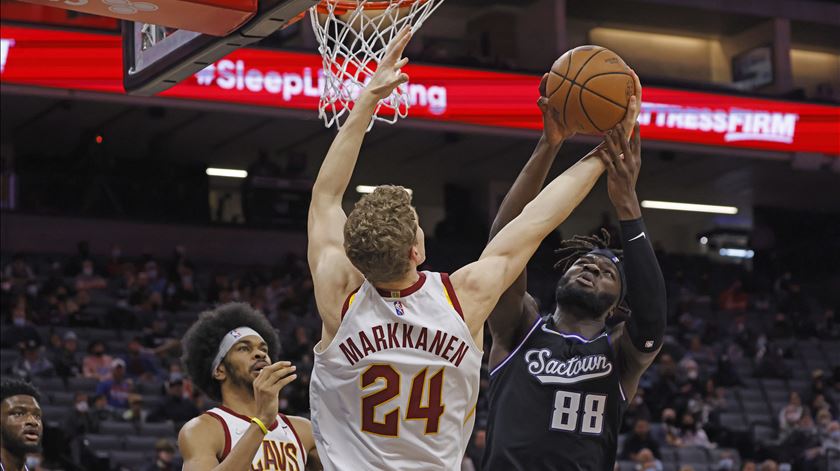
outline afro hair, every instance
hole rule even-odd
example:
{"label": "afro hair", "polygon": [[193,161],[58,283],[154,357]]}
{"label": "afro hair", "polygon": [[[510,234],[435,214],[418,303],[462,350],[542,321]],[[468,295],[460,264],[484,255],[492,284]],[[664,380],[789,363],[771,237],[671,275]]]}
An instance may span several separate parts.
{"label": "afro hair", "polygon": [[269,358],[273,361],[277,361],[280,349],[280,343],[277,333],[265,316],[246,303],[227,303],[212,310],[201,313],[198,320],[189,328],[183,340],[183,353],[182,361],[187,373],[197,387],[213,400],[221,401],[221,385],[212,375],[212,363],[217,354],[222,339],[228,332],[238,327],[250,327],[262,336],[267,345]]}
{"label": "afro hair", "polygon": [[27,382],[17,379],[3,379],[0,383],[0,401],[3,401],[10,397],[18,395],[25,395],[33,397],[36,401],[40,401],[40,393],[34,386]]}

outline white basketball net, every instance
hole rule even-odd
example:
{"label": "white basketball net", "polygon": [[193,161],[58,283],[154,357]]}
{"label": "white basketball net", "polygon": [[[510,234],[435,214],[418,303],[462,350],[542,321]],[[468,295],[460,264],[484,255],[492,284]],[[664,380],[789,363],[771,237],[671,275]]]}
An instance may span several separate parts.
{"label": "white basketball net", "polygon": [[[340,128],[350,111],[354,102],[376,69],[376,65],[383,56],[387,45],[404,25],[410,24],[415,32],[444,0],[391,0],[381,1],[353,0],[347,1],[325,0],[310,9],[310,19],[320,46],[319,50],[323,58],[324,88],[319,105],[319,117],[323,119],[326,127],[330,127],[334,124]],[[407,84],[404,84],[378,104],[368,130],[376,120],[394,124],[398,119],[407,117],[410,104]],[[364,9],[374,4],[378,7]]]}

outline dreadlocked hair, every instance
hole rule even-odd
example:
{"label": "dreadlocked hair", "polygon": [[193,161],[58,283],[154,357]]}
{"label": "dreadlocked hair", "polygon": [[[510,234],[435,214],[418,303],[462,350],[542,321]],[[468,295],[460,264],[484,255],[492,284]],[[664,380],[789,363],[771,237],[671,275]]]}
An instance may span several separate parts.
{"label": "dreadlocked hair", "polygon": [[[608,230],[602,227],[599,234],[594,234],[589,236],[575,235],[570,239],[562,241],[555,252],[559,257],[553,268],[563,273],[565,273],[579,258],[596,249],[609,249],[620,259],[623,255],[622,249],[610,248],[611,236]],[[625,299],[616,306],[617,314],[625,316],[629,315],[630,311],[629,307]]]}

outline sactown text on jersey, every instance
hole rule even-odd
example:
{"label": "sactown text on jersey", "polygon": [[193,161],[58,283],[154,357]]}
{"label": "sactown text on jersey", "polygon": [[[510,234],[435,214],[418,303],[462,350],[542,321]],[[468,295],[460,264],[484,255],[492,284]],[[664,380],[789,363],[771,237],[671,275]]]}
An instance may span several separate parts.
{"label": "sactown text on jersey", "polygon": [[604,354],[581,356],[576,356],[566,360],[559,360],[551,357],[551,350],[547,349],[529,350],[524,357],[529,372],[533,375],[543,384],[570,384],[605,376],[612,372],[612,364]]}
{"label": "sactown text on jersey", "polygon": [[463,340],[454,335],[438,330],[431,331],[425,327],[412,326],[402,323],[390,323],[383,325],[377,325],[366,331],[360,331],[354,336],[350,336],[339,344],[339,348],[352,366],[370,354],[384,350],[397,348],[422,350],[436,355],[458,367],[469,350],[469,345]]}

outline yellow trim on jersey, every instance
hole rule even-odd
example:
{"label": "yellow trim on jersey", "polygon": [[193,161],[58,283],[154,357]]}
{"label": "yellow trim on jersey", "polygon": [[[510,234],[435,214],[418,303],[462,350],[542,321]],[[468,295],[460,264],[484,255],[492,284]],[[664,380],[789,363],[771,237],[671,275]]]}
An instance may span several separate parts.
{"label": "yellow trim on jersey", "polygon": [[349,310],[349,309],[352,305],[356,296],[357,292],[352,294],[351,294],[350,298],[349,298],[347,306],[347,310]]}
{"label": "yellow trim on jersey", "polygon": [[447,301],[453,309],[455,309],[454,305],[449,294],[448,289],[447,290],[445,284],[443,290]]}
{"label": "yellow trim on jersey", "polygon": [[476,410],[477,406],[477,402],[476,402],[469,413],[465,418],[463,424],[465,425],[474,414]]}

